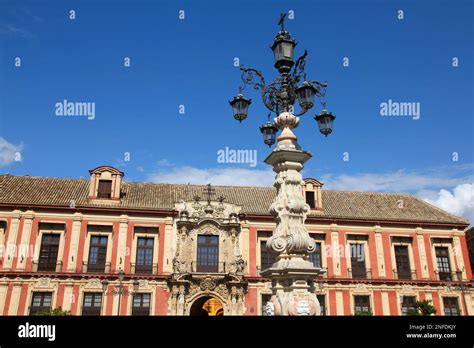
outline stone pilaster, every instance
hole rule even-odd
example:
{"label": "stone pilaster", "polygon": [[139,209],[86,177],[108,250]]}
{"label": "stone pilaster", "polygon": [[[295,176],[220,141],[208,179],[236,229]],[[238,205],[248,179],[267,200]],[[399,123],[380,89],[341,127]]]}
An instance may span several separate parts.
{"label": "stone pilaster", "polygon": [[12,268],[13,259],[15,254],[16,248],[16,243],[20,222],[21,210],[16,210],[12,212],[12,217],[10,225],[6,247],[3,265],[3,270],[11,270]]}
{"label": "stone pilaster", "polygon": [[73,218],[73,222],[71,232],[71,238],[70,253],[69,257],[67,261],[67,272],[75,272],[76,268],[78,249],[81,229],[82,219],[82,213],[74,213]]}
{"label": "stone pilaster", "polygon": [[24,271],[26,267],[28,257],[33,257],[33,255],[30,255],[30,250],[34,250],[29,244],[33,223],[34,215],[34,211],[28,211],[23,214],[24,221],[22,230],[21,235],[20,245],[17,246],[18,250],[18,257],[16,269],[20,271]]}

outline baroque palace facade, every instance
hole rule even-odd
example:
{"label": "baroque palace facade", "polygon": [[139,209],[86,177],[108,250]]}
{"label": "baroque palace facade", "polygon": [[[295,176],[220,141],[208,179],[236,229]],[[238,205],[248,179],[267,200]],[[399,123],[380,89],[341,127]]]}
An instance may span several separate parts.
{"label": "baroque palace facade", "polygon": [[[110,166],[101,166],[90,171],[90,180],[0,175],[0,312],[4,315],[31,315],[46,309],[62,308],[76,315],[262,315],[271,293],[269,281],[260,276],[260,271],[272,265],[275,259],[264,246],[275,225],[268,211],[276,192],[274,188],[182,185],[124,182],[122,172]],[[468,222],[409,195],[323,190],[320,181],[304,179],[304,193],[311,210],[306,221],[306,228],[318,246],[309,259],[325,272],[313,282],[324,315],[351,315],[370,312],[376,315],[403,315],[418,300],[431,300],[439,315],[474,315],[474,294],[465,233]]]}

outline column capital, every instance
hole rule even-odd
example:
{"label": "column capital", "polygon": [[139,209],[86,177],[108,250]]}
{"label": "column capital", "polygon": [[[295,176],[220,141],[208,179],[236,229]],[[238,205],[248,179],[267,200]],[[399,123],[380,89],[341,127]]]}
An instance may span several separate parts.
{"label": "column capital", "polygon": [[21,216],[21,211],[19,210],[16,210],[12,211],[12,218],[17,219],[19,219]]}
{"label": "column capital", "polygon": [[83,217],[82,213],[77,212],[73,214],[73,221],[82,221]]}
{"label": "column capital", "polygon": [[119,221],[122,225],[122,223],[127,223],[129,222],[129,218],[128,215],[124,214],[122,214],[121,216],[120,214]]}
{"label": "column capital", "polygon": [[36,216],[35,215],[34,211],[30,210],[24,212],[20,215],[26,219],[32,219]]}

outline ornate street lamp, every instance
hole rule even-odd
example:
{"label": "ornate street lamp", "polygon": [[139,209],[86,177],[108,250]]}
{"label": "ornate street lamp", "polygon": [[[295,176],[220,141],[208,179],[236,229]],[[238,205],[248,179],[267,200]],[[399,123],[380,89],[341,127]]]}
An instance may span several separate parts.
{"label": "ornate street lamp", "polygon": [[267,122],[260,127],[260,130],[264,138],[264,143],[270,147],[275,143],[276,134],[278,130],[269,119]]}
{"label": "ornate street lamp", "polygon": [[[319,115],[315,117],[321,133],[326,136],[331,133],[335,116],[326,110],[323,100],[326,92],[327,83],[314,80],[308,80],[304,71],[307,51],[295,61],[294,56],[294,49],[297,43],[284,28],[285,14],[281,14],[279,23],[281,27],[275,38],[271,48],[274,54],[274,65],[279,74],[272,83],[266,84],[262,72],[256,69],[240,66],[243,84],[238,95],[230,102],[234,112],[234,117],[240,122],[247,117],[250,100],[243,98],[242,90],[247,84],[260,91],[263,103],[270,112],[268,121],[260,127],[265,144],[272,146],[275,142],[276,132],[281,131],[275,148],[265,160],[273,169],[276,174],[274,185],[277,189],[277,195],[270,209],[276,223],[276,228],[267,242],[267,248],[277,256],[277,261],[268,269],[262,270],[261,274],[271,280],[273,295],[266,307],[275,315],[320,315],[320,306],[314,290],[314,279],[319,277],[325,272],[320,268],[314,267],[308,255],[315,251],[315,243],[306,230],[304,224],[307,214],[311,209],[304,199],[303,192],[301,171],[305,162],[313,156],[309,152],[302,150],[293,131],[299,124],[299,117],[314,107],[316,97],[320,98],[323,104],[323,109]],[[296,102],[299,106],[299,112],[293,110]],[[270,116],[274,112],[275,118],[270,122]]]}
{"label": "ornate street lamp", "polygon": [[[118,300],[118,304],[117,315],[120,315],[121,299],[122,295],[126,295],[126,296],[130,294],[130,292],[123,288],[123,282],[125,275],[124,271],[120,269],[118,273],[117,274],[117,278],[119,282],[118,286],[111,291],[107,292],[108,287],[110,283],[107,279],[102,280],[102,283],[101,281],[103,291],[106,296],[110,295],[113,296],[119,296]],[[135,292],[139,290],[140,285],[138,280],[136,280],[132,282],[133,289]]]}
{"label": "ornate street lamp", "polygon": [[317,122],[321,133],[327,137],[328,135],[332,133],[332,127],[335,117],[332,113],[327,111],[325,108],[324,102],[323,104],[323,109],[320,114],[314,117],[314,118]]}
{"label": "ornate street lamp", "polygon": [[233,110],[234,116],[234,118],[240,122],[242,122],[247,116],[249,106],[251,103],[251,99],[247,99],[241,94],[242,88],[240,88],[239,94],[233,98],[233,100],[229,102]]}
{"label": "ornate street lamp", "polygon": [[284,30],[284,17],[282,17],[279,23],[281,26],[281,30],[277,34],[271,47],[274,54],[274,59],[275,61],[274,66],[278,69],[280,73],[284,73],[290,71],[292,66],[294,65],[294,48],[297,44],[295,40],[291,37],[290,33]]}
{"label": "ornate street lamp", "polygon": [[310,82],[306,81],[304,81],[301,86],[296,89],[296,92],[298,99],[300,107],[307,110],[312,108],[314,104],[314,99],[317,92],[317,90]]}

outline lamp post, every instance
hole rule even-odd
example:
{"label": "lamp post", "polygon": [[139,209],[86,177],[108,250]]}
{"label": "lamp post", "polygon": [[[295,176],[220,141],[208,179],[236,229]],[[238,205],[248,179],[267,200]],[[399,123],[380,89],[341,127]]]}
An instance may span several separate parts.
{"label": "lamp post", "polygon": [[[465,291],[470,289],[469,288],[469,282],[468,284],[464,283],[463,279],[462,278],[462,271],[458,269],[456,272],[457,280],[459,282],[459,286],[455,287],[454,288],[454,290],[459,290],[461,293],[461,295],[463,302],[464,307],[466,312],[465,315],[470,315],[467,313],[468,309],[468,308],[465,295]],[[453,289],[452,283],[451,279],[448,279],[447,283],[447,287],[450,291]],[[470,286],[474,286],[474,282],[470,284],[472,285]]]}
{"label": "lamp post", "polygon": [[[119,317],[120,313],[121,301],[122,295],[128,296],[128,295],[132,293],[127,290],[128,289],[123,289],[123,282],[125,275],[124,271],[120,269],[117,275],[117,278],[119,282],[118,286],[111,291],[109,293],[107,290],[109,283],[106,278],[101,282],[102,286],[105,296],[119,296],[118,299],[118,305],[117,314]],[[138,280],[136,280],[132,283],[134,291],[137,291],[139,288],[139,284]]]}
{"label": "lamp post", "polygon": [[[266,84],[263,74],[258,69],[241,67],[243,85],[239,87],[239,93],[230,103],[233,109],[234,117],[240,122],[246,118],[251,101],[243,96],[242,91],[247,84],[261,92],[262,101],[266,108],[270,110],[268,121],[260,127],[266,145],[272,146],[277,139],[277,145],[264,161],[271,166],[276,173],[274,184],[277,190],[277,195],[270,209],[276,223],[276,227],[271,238],[267,242],[267,248],[277,255],[277,261],[269,268],[260,273],[272,281],[272,299],[267,305],[267,311],[276,315],[320,315],[320,306],[315,293],[314,280],[325,271],[312,265],[308,258],[308,254],[315,251],[315,244],[303,225],[310,208],[303,198],[303,182],[301,173],[304,163],[312,157],[309,152],[302,150],[293,131],[299,124],[299,117],[314,107],[315,96],[319,98],[322,104],[322,111],[313,118],[318,122],[320,132],[326,136],[330,134],[335,116],[326,110],[324,99],[327,83],[314,80],[308,80],[304,71],[307,51],[295,61],[294,50],[297,44],[289,32],[284,29],[284,22],[286,15],[282,14],[279,21],[280,29],[271,46],[274,56],[274,67],[280,72],[273,82]],[[296,112],[294,106],[298,102],[300,112]],[[278,129],[282,133],[275,140]],[[272,122],[269,117],[273,113],[275,117]]]}

